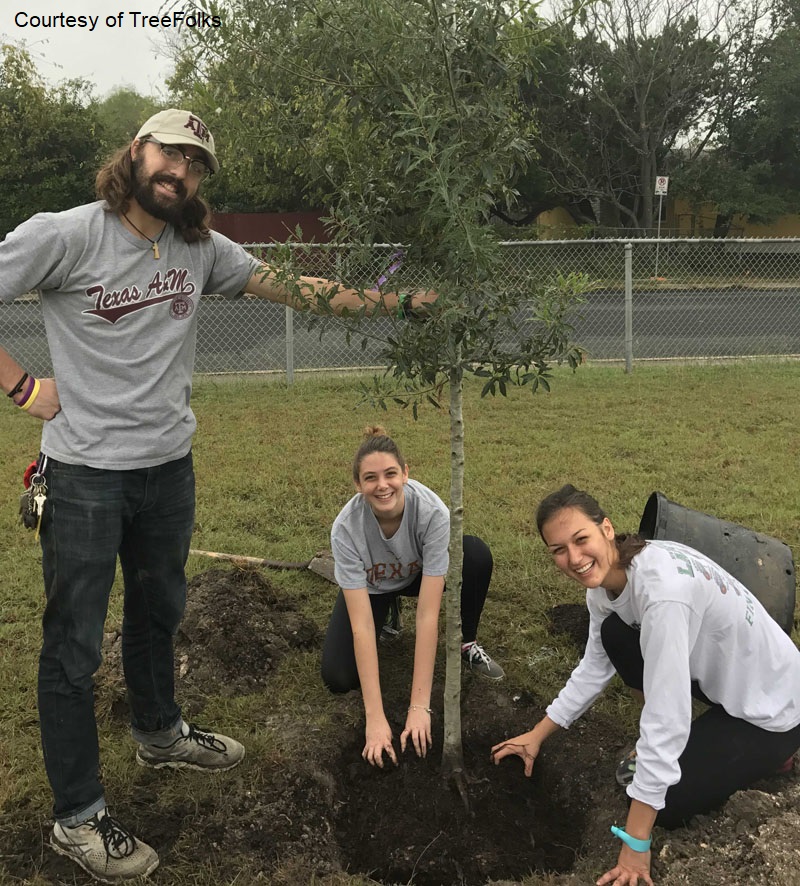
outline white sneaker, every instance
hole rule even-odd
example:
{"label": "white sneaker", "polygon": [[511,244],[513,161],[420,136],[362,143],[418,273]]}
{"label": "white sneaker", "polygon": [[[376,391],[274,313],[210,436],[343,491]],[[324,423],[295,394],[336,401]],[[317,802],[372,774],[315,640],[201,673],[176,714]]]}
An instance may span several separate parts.
{"label": "white sneaker", "polygon": [[56,822],[49,842],[54,851],[75,861],[94,878],[105,883],[113,884],[148,875],[159,865],[158,854],[147,844],[138,840],[121,824],[103,809],[90,819],[75,827],[67,827]]}

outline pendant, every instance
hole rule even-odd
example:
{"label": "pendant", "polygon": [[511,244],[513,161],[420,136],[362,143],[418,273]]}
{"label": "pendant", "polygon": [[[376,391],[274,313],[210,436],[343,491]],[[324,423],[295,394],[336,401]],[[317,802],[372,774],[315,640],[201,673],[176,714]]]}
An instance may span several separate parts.
{"label": "pendant", "polygon": [[160,259],[160,255],[157,241],[152,241],[152,247],[154,256],[154,260],[156,260]]}

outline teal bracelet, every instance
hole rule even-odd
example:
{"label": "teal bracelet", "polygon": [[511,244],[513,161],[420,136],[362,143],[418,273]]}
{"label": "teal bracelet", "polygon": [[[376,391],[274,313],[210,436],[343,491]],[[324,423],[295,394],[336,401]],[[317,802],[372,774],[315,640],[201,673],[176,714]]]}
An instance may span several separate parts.
{"label": "teal bracelet", "polygon": [[642,853],[649,851],[652,843],[652,836],[646,840],[637,839],[631,836],[622,829],[616,826],[611,826],[610,830],[612,834],[620,839],[634,851]]}

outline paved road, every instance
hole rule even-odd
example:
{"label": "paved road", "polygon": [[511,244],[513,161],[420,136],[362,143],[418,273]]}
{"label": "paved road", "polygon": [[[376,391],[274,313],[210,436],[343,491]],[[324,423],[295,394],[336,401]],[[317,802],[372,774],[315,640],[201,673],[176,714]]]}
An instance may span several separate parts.
{"label": "paved road", "polygon": [[[768,291],[673,291],[635,292],[633,300],[633,345],[634,359],[800,353],[800,289]],[[284,309],[261,300],[206,298],[200,316],[196,370],[208,372],[231,372],[283,370],[286,359]],[[596,359],[624,359],[624,301],[621,293],[602,292],[591,294],[575,313],[575,339]],[[378,347],[370,343],[362,350],[360,336],[347,345],[344,334],[333,329],[320,339],[318,330],[307,330],[304,319],[296,315],[294,349],[296,369],[375,364]],[[50,370],[38,303],[19,301],[11,305],[0,305],[0,342],[32,371],[42,374]]]}

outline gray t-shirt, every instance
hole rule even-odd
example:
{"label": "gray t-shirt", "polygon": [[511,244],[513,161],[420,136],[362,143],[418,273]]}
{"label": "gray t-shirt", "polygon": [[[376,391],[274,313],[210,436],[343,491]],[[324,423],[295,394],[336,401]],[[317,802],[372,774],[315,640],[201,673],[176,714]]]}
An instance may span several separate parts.
{"label": "gray t-shirt", "polygon": [[370,594],[395,592],[411,584],[419,572],[429,576],[445,576],[449,565],[449,511],[443,501],[430,489],[418,482],[410,479],[405,486],[405,506],[400,527],[390,539],[385,537],[372,510],[361,494],[356,494],[339,513],[332,527],[331,536],[335,578],[341,589],[358,589],[366,587]]}
{"label": "gray t-shirt", "polygon": [[216,232],[210,238],[189,245],[169,223],[158,243],[160,258],[156,260],[150,243],[129,233],[114,213],[105,212],[101,201],[58,213],[39,213],[18,227],[0,244],[0,301],[10,301],[29,290],[40,289],[43,315],[62,411],[43,426],[42,452],[61,461],[104,469],[123,470],[159,465],[187,454],[197,422],[189,405],[194,360],[200,295],[211,292],[231,296],[241,292],[259,263],[241,247]]}

